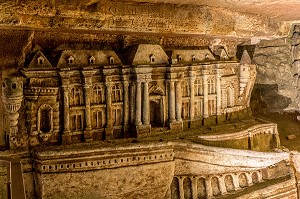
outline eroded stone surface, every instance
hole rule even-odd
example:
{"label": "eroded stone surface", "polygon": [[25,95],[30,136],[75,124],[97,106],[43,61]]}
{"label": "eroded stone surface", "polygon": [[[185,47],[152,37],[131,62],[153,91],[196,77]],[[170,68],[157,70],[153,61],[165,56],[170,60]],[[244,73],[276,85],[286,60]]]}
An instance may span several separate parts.
{"label": "eroded stone surface", "polygon": [[94,30],[125,31],[136,32],[175,33],[193,34],[210,34],[238,36],[261,35],[283,35],[287,33],[281,29],[282,23],[270,18],[264,17],[254,14],[241,13],[220,8],[209,7],[204,5],[178,5],[163,3],[140,3],[124,1],[112,1],[104,1],[87,2],[75,1],[70,2],[62,1],[14,1],[4,2],[0,4],[0,9],[3,10],[0,20],[1,26],[7,26],[33,28],[48,28]]}

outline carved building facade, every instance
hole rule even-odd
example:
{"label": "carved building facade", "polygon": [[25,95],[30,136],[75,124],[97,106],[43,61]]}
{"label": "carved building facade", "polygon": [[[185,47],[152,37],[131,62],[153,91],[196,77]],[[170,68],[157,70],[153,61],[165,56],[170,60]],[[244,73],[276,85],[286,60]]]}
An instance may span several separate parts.
{"label": "carved building facade", "polygon": [[256,76],[255,66],[251,64],[250,57],[245,50],[240,62],[230,60],[226,57],[219,57],[212,53],[208,48],[163,50],[161,46],[149,44],[141,44],[126,48],[122,53],[118,54],[111,50],[93,50],[71,49],[60,47],[49,56],[45,56],[39,47],[34,48],[31,59],[22,72],[25,77],[25,85],[24,94],[27,116],[27,127],[31,146],[61,143],[74,143],[86,141],[149,135],[154,127],[167,127],[172,130],[176,131],[197,125],[203,125],[213,122],[219,123],[228,119],[234,114],[246,113],[249,106],[250,95]]}

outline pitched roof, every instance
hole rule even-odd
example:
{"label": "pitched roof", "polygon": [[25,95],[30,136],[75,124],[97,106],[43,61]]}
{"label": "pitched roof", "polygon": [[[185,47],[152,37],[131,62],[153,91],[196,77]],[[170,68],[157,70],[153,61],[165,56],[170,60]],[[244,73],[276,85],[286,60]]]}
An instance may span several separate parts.
{"label": "pitched roof", "polygon": [[[204,48],[200,49],[176,49],[168,51],[167,52],[169,56],[172,60],[177,59],[178,64],[179,63],[194,62],[199,62],[211,60],[215,60],[215,58],[211,51],[207,48]],[[180,59],[182,60],[179,60]]]}
{"label": "pitched roof", "polygon": [[39,50],[37,50],[37,51],[31,60],[28,66],[28,68],[44,69],[48,69],[53,67],[52,66],[51,64],[44,54]]}
{"label": "pitched roof", "polygon": [[[118,65],[122,64],[121,60],[120,59],[116,53],[112,50],[63,50],[58,60],[57,67],[61,68],[66,67],[70,67],[71,65],[75,66],[82,66],[80,67],[88,66],[99,65],[97,66],[113,65]],[[74,58],[72,65],[68,61],[70,57]],[[113,63],[110,62],[110,60],[113,60]]]}
{"label": "pitched roof", "polygon": [[[135,65],[140,65],[159,64],[167,64],[168,62],[168,57],[166,53],[160,45],[150,44],[141,44],[137,45],[131,46],[126,49],[125,50],[124,57],[123,57],[126,63],[126,64]],[[151,61],[151,58],[155,58],[153,59]]]}

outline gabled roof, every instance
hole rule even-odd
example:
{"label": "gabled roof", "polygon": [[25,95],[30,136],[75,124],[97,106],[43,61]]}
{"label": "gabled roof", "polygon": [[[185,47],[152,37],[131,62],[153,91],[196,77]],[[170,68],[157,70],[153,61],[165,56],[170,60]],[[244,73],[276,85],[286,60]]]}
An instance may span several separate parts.
{"label": "gabled roof", "polygon": [[[89,66],[93,66],[98,65],[96,66],[114,65],[118,65],[122,64],[121,60],[119,58],[116,53],[112,50],[63,50],[58,60],[57,67],[62,68],[67,67],[78,66],[82,67]],[[68,61],[69,60],[70,60],[70,56],[71,57],[75,58],[74,59],[71,65]],[[111,62],[109,61],[114,60]]]}
{"label": "gabled roof", "polygon": [[159,64],[167,64],[168,62],[168,56],[160,45],[152,44],[141,44],[137,45],[131,46],[126,49],[125,50],[124,57],[123,57],[126,64],[135,65],[140,65]]}
{"label": "gabled roof", "polygon": [[53,68],[51,64],[44,54],[39,50],[38,49],[34,56],[31,60],[28,66],[28,68],[45,69]]}
{"label": "gabled roof", "polygon": [[212,50],[214,54],[218,56],[221,60],[225,60],[229,59],[229,57],[227,51],[225,47],[221,45],[216,45],[213,50]]}
{"label": "gabled roof", "polygon": [[176,49],[168,51],[167,52],[169,56],[171,59],[172,60],[176,59],[178,63],[197,62],[208,61],[215,60],[215,58],[211,51],[207,48],[203,48],[201,49]]}

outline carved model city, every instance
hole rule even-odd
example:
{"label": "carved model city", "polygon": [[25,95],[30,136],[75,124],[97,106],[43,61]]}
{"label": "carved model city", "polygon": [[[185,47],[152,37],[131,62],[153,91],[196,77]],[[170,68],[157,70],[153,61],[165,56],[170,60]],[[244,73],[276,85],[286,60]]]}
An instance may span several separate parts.
{"label": "carved model city", "polygon": [[24,139],[16,135],[17,130],[16,123],[18,118],[16,114],[20,106],[20,100],[10,100],[16,98],[21,99],[23,95],[26,107],[26,122],[29,135],[30,146],[43,145],[49,143],[74,143],[123,137],[146,136],[151,134],[151,128],[167,126],[170,130],[182,130],[185,123],[190,127],[199,124],[204,125],[211,122],[220,123],[230,118],[232,113],[245,112],[249,106],[250,95],[256,76],[255,65],[252,65],[248,54],[245,50],[239,62],[230,60],[225,48],[221,46],[213,49],[204,48],[163,50],[160,45],[144,44],[127,47],[119,56],[112,50],[96,50],[72,49],[65,45],[58,47],[50,57],[43,54],[43,50],[37,45],[33,50],[29,62],[21,71],[24,77],[25,84],[23,93],[23,80],[19,77],[7,78],[3,85],[3,101],[13,103],[6,106],[7,120],[15,122],[7,122],[6,127],[7,138],[10,148],[18,148],[18,139]]}

